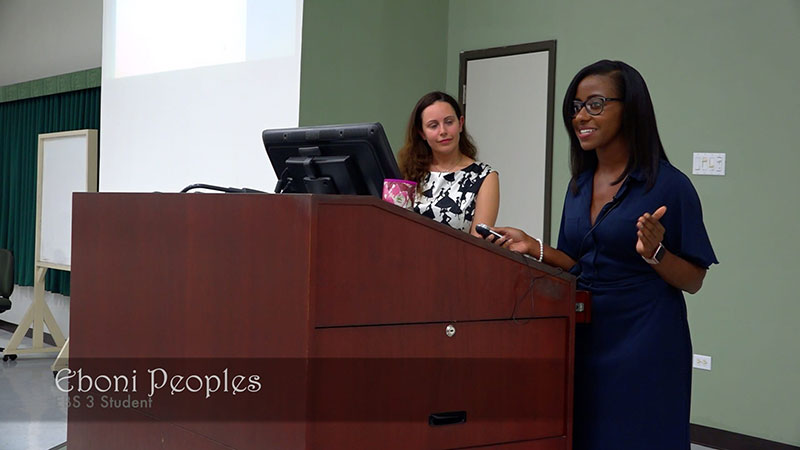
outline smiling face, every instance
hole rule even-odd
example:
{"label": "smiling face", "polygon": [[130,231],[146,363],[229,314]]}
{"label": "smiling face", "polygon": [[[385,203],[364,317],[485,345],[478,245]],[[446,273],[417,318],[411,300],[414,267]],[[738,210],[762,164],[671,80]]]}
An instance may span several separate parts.
{"label": "smiling face", "polygon": [[[621,132],[623,107],[623,103],[619,101],[609,101],[604,104],[603,112],[598,115],[590,115],[584,106],[572,119],[572,125],[581,146],[584,150],[603,149],[611,146],[624,145],[624,138]],[[617,98],[618,94],[615,82],[609,75],[590,75],[583,79],[578,85],[575,96],[576,101],[585,102],[595,97]]]}
{"label": "smiling face", "polygon": [[436,101],[422,111],[421,116],[422,138],[427,142],[434,154],[445,155],[449,155],[459,151],[459,145],[460,135],[463,125],[463,117],[458,117],[454,109],[449,103],[442,101]]}

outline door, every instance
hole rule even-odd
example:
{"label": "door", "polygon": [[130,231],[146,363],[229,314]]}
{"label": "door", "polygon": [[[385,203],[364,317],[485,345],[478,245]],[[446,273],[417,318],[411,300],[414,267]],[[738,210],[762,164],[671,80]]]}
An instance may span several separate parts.
{"label": "door", "polygon": [[550,231],[553,111],[554,107],[555,41],[542,42],[462,52],[461,59],[459,99],[464,109],[467,129],[476,142],[479,151],[478,158],[496,169],[500,176],[500,208],[497,224],[521,228],[533,236],[550,241]]}

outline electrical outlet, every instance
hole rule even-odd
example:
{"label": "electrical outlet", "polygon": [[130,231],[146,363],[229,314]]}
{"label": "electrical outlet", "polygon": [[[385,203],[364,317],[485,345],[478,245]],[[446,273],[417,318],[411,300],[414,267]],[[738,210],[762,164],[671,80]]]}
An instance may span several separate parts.
{"label": "electrical outlet", "polygon": [[693,354],[693,368],[711,371],[711,357],[705,355]]}

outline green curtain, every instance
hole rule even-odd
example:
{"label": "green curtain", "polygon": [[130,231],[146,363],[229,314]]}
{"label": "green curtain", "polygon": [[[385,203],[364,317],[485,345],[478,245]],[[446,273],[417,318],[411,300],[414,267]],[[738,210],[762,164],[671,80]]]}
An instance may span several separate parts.
{"label": "green curtain", "polygon": [[[14,253],[16,270],[15,284],[29,286],[33,284],[37,174],[38,134],[83,129],[99,129],[100,115],[100,87],[4,103],[0,103],[0,248],[8,248]],[[47,271],[46,290],[66,295],[70,293],[69,272],[52,270]]]}

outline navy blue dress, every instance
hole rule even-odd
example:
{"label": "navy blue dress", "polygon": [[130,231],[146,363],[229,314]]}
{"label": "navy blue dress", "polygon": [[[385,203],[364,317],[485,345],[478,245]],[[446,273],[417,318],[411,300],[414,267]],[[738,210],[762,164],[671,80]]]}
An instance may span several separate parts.
{"label": "navy blue dress", "polygon": [[642,214],[666,205],[667,210],[661,221],[665,228],[663,244],[669,251],[703,268],[717,262],[704,225],[699,197],[688,178],[666,161],[661,161],[655,185],[647,192],[641,172],[630,173],[614,197],[598,214],[594,226],[590,223],[593,171],[582,173],[577,180],[578,193],[567,190],[557,247],[577,261],[571,272],[578,276],[578,288],[592,291],[592,324],[579,326],[576,331],[574,446],[576,450],[614,449],[685,450],[690,448],[689,425],[692,351],[683,292],[667,284],[635,250],[637,239],[637,220]]}

